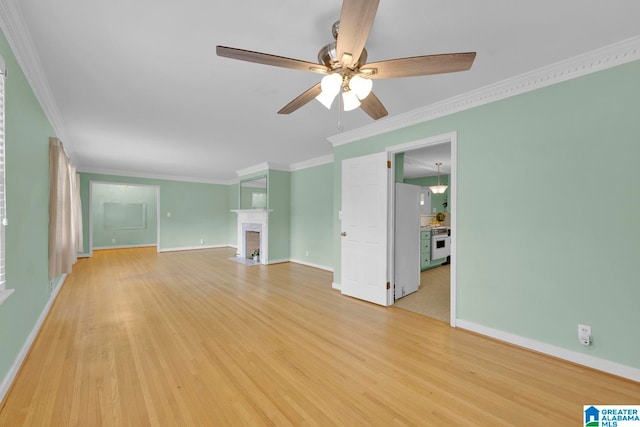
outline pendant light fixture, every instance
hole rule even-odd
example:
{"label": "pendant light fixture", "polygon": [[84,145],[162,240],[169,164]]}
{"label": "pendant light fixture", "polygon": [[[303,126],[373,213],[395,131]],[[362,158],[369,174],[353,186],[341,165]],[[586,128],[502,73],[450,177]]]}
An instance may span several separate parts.
{"label": "pendant light fixture", "polygon": [[438,176],[437,181],[438,185],[429,187],[432,193],[435,194],[442,194],[445,192],[448,187],[447,185],[440,185],[440,167],[442,164],[441,162],[437,162],[436,164],[438,172]]}

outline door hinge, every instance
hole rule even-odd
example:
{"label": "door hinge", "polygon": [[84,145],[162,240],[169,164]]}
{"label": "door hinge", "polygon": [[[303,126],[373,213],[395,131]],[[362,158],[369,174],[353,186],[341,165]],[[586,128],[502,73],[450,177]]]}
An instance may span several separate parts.
{"label": "door hinge", "polygon": [[386,289],[390,289],[390,282],[387,282],[386,285]]}
{"label": "door hinge", "polygon": [[387,168],[390,169],[391,169],[391,162],[389,159],[387,162]]}

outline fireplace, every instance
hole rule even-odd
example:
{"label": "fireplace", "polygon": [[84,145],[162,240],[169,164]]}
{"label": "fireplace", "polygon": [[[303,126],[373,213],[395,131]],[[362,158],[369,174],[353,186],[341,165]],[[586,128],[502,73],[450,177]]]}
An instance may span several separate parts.
{"label": "fireplace", "polygon": [[259,249],[260,259],[260,264],[268,264],[268,215],[273,210],[232,210],[238,214],[237,233],[237,242],[238,248],[236,256],[246,258],[250,258],[252,253],[255,249]]}
{"label": "fireplace", "polygon": [[245,224],[243,228],[244,232],[243,234],[244,242],[244,253],[240,253],[246,258],[251,258],[254,250],[258,250],[258,253],[262,253],[261,246],[261,224]]}

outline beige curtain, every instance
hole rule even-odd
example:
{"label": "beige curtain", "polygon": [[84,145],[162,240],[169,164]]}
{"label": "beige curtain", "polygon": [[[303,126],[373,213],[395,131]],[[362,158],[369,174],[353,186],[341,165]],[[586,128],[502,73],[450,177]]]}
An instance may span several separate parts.
{"label": "beige curtain", "polygon": [[77,260],[77,254],[82,247],[82,219],[79,191],[79,180],[76,173],[76,169],[70,162],[65,153],[61,142],[56,138],[50,138],[49,161],[50,192],[49,209],[49,279],[55,278],[65,273],[70,273],[73,265]]}

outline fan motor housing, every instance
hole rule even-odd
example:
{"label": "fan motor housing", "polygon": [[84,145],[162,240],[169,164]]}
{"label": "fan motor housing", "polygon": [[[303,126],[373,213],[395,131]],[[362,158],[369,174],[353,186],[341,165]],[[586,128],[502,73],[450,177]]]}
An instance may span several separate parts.
{"label": "fan motor housing", "polygon": [[[333,69],[337,68],[340,58],[337,58],[337,39],[339,35],[339,27],[340,21],[336,21],[332,26],[332,34],[335,41],[323,46],[318,53],[318,62],[328,67],[333,70]],[[354,64],[353,69],[356,70],[362,65],[366,63],[367,55],[367,51],[363,48],[362,52],[358,61]]]}

